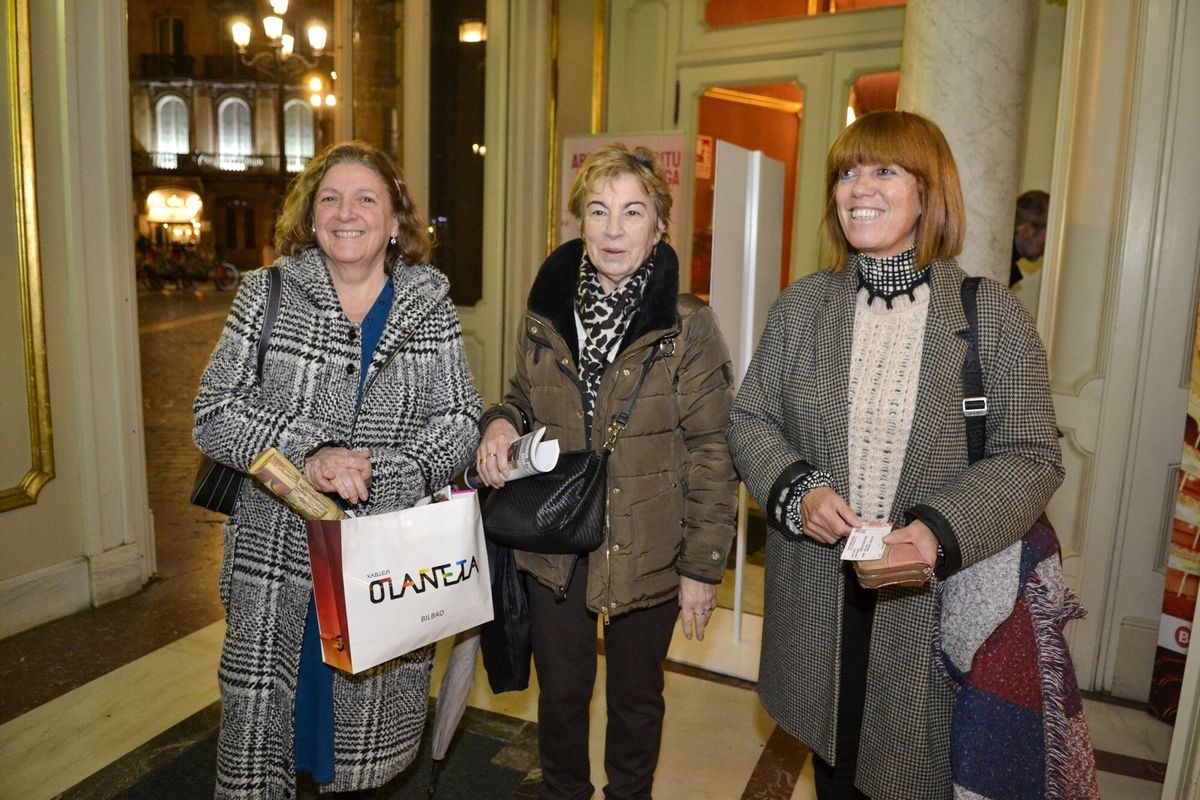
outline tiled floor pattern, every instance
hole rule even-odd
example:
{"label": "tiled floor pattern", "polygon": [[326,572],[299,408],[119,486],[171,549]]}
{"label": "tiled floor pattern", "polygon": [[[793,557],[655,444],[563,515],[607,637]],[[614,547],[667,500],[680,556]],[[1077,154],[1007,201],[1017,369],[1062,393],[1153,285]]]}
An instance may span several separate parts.
{"label": "tiled floor pattern", "polygon": [[[0,755],[7,766],[0,797],[50,798],[76,787],[67,798],[106,798],[213,728],[218,697],[215,678],[222,624],[216,623],[45,704],[0,727]],[[666,680],[667,715],[655,796],[664,800],[717,799],[746,797],[801,800],[813,797],[807,750],[777,729],[755,698],[751,683],[673,664]],[[1087,708],[1102,766],[1143,775],[1148,764],[1160,766],[1169,747],[1169,729],[1137,710],[1087,700]],[[524,692],[491,695],[480,667],[468,702],[469,706],[527,722],[536,723],[536,684]],[[1105,771],[1100,778],[1104,798],[1157,798],[1161,784]],[[603,703],[593,703],[591,736],[594,782],[602,786]],[[448,648],[441,647],[433,684],[437,688]],[[602,697],[605,677],[602,658],[596,696]]]}
{"label": "tiled floor pattern", "polygon": [[[211,728],[217,708],[216,663],[223,624],[214,586],[221,548],[219,518],[185,503],[197,457],[190,444],[191,402],[200,371],[219,331],[231,295],[163,292],[139,297],[147,455],[151,470],[150,500],[156,521],[158,576],[141,594],[5,639],[0,660],[0,798],[49,798],[72,789],[72,798],[104,798]],[[811,798],[811,769],[803,747],[778,731],[752,693],[757,670],[758,616],[745,617],[736,643],[730,612],[720,609],[703,644],[675,637],[666,685],[667,714],[655,795],[661,800],[719,798]],[[1101,769],[1100,784],[1105,799],[1158,797],[1161,787],[1156,781],[1169,748],[1171,729],[1139,710],[1087,700],[1087,713]],[[479,675],[469,701],[471,707],[535,723],[535,690],[492,696]],[[603,702],[593,703],[592,750],[596,786],[602,785]],[[750,598],[761,583],[761,569],[751,567],[745,574]],[[721,588],[722,606],[732,606],[728,581]],[[596,696],[603,697],[603,658]],[[439,671],[446,654],[439,649]]]}

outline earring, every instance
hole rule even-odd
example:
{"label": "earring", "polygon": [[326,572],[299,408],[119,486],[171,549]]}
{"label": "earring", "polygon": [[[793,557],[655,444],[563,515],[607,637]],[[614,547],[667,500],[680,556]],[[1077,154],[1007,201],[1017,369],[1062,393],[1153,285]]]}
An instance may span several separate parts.
{"label": "earring", "polygon": [[394,233],[390,238],[390,246],[394,247],[397,246],[397,237]]}

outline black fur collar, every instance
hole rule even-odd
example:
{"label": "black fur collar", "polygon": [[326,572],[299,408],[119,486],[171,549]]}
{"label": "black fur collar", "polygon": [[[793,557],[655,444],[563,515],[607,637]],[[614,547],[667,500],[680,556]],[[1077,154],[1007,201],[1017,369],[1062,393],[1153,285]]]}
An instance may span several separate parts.
{"label": "black fur collar", "polygon": [[[574,302],[580,262],[583,254],[583,243],[581,239],[575,239],[558,247],[544,262],[531,287],[527,303],[528,309],[548,320],[567,343],[577,363],[578,345],[574,314]],[[620,345],[620,351],[646,333],[654,330],[674,328],[679,324],[677,301],[679,281],[679,267],[677,255],[671,246],[663,241],[656,245],[653,255],[655,267],[646,287],[641,307]]]}

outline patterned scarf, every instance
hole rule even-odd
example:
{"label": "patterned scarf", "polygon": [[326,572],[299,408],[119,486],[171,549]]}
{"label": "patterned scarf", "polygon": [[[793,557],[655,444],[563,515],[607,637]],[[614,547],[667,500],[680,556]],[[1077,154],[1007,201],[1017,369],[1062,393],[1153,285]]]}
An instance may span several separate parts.
{"label": "patterned scarf", "polygon": [[576,300],[576,308],[584,333],[579,349],[578,373],[584,388],[583,396],[586,428],[590,428],[601,376],[609,363],[609,355],[622,340],[639,308],[644,288],[653,267],[652,257],[625,283],[608,294],[604,294],[599,282],[597,270],[590,262],[585,251],[580,264]]}

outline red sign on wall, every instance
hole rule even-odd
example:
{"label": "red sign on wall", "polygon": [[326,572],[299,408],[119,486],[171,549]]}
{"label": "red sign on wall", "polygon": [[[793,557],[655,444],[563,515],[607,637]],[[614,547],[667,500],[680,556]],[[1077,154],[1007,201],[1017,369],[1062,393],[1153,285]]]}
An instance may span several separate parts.
{"label": "red sign on wall", "polygon": [[1149,712],[1168,722],[1174,722],[1176,714],[1200,585],[1200,319],[1194,344],[1187,417],[1170,545],[1167,575],[1149,705]]}

